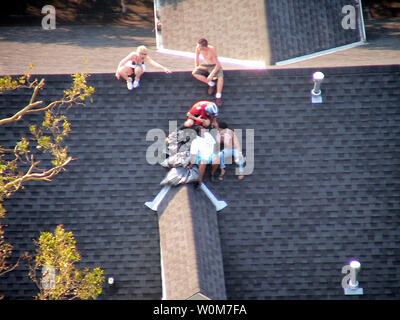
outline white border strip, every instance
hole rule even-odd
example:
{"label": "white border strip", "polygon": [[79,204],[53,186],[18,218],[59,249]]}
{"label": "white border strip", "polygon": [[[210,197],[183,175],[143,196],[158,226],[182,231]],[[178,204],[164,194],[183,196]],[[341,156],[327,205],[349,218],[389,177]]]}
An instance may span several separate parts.
{"label": "white border strip", "polygon": [[161,239],[160,240],[160,259],[161,271],[162,289],[162,296],[161,300],[168,300],[167,295],[166,281],[165,276],[165,272],[164,268],[163,259]]}
{"label": "white border strip", "polygon": [[362,37],[362,41],[364,42],[368,41],[366,39],[365,22],[364,24],[363,9],[362,0],[359,0],[359,7],[360,13],[359,11],[360,16],[361,28]]}
{"label": "white border strip", "polygon": [[[219,59],[221,63],[226,63],[244,66],[245,67],[255,69],[266,69],[266,65],[264,61],[248,60],[244,60],[222,57],[217,58]],[[162,48],[158,48],[157,51],[158,53],[171,55],[183,57],[188,58],[195,59],[195,53],[191,52],[173,50],[169,49]]]}
{"label": "white border strip", "polygon": [[216,209],[216,211],[219,211],[223,209],[227,206],[227,203],[225,201],[221,201],[216,198],[214,194],[210,191],[204,183],[203,183],[199,186],[214,205]]}
{"label": "white border strip", "polygon": [[171,185],[164,185],[163,188],[162,188],[154,199],[155,200],[151,201],[145,202],[145,205],[149,208],[154,211],[157,211],[159,205],[164,198],[166,194],[167,194],[171,187]]}
{"label": "white border strip", "polygon": [[364,41],[360,41],[358,42],[357,42],[342,46],[317,52],[310,54],[290,59],[280,61],[275,63],[275,65],[284,65],[298,62],[306,60],[320,56],[330,54],[335,52],[344,50],[352,48],[358,46],[363,45],[366,43]]}

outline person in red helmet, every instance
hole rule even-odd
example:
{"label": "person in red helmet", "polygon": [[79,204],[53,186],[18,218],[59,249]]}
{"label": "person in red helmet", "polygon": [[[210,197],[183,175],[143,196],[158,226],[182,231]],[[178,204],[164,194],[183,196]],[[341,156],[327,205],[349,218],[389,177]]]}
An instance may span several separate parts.
{"label": "person in red helmet", "polygon": [[197,125],[201,125],[204,127],[208,127],[212,124],[216,124],[216,118],[218,115],[218,108],[215,103],[210,101],[203,100],[195,103],[192,107],[187,114],[187,119],[184,124],[184,127],[188,128]]}

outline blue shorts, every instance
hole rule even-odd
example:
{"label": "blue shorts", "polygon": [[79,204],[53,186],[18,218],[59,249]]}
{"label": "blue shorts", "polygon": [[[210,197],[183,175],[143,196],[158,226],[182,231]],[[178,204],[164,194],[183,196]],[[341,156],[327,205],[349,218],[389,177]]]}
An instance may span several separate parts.
{"label": "blue shorts", "polygon": [[239,166],[240,169],[243,169],[244,165],[244,161],[242,153],[239,153],[237,149],[224,148],[219,154],[220,160],[220,166],[223,170],[226,166],[225,159],[227,158],[231,158],[228,160],[232,161],[231,160],[232,155],[233,155],[235,163]]}
{"label": "blue shorts", "polygon": [[206,164],[210,164],[212,163],[212,159],[216,156],[217,156],[217,155],[213,153],[214,154],[212,154],[207,158],[206,158],[199,156],[197,158],[197,162],[195,163],[199,164],[201,160],[202,161],[206,163]]}
{"label": "blue shorts", "polygon": [[140,64],[135,64],[133,63],[134,68],[131,67],[134,73],[136,67],[138,66],[142,67],[144,73],[146,69],[146,68],[144,63]]}

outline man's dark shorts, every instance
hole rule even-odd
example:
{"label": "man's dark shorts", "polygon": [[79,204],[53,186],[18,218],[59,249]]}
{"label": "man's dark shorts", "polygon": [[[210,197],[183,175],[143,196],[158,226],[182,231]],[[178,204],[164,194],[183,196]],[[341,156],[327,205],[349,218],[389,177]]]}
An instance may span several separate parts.
{"label": "man's dark shorts", "polygon": [[[200,64],[200,66],[196,67],[196,68],[193,73],[199,75],[201,75],[207,77],[214,69],[216,65],[214,63],[213,65],[207,64]],[[216,74],[215,77],[219,78],[220,77],[224,78],[223,77],[223,71],[222,66]]]}

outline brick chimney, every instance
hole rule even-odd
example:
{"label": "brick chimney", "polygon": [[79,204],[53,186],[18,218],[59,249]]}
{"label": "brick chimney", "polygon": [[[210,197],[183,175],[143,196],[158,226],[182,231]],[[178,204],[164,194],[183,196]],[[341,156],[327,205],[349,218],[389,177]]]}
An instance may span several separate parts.
{"label": "brick chimney", "polygon": [[226,293],[221,249],[217,217],[217,213],[215,207],[200,189],[195,189],[193,185],[187,184],[172,188],[161,203],[158,209],[160,240],[163,289],[163,299],[167,300],[200,299],[216,299],[221,300],[226,299]]}

